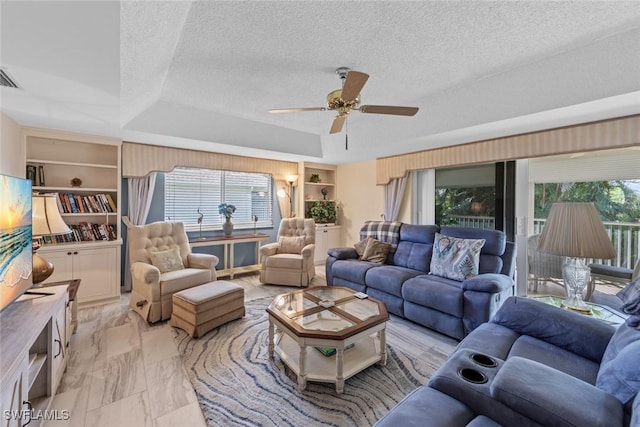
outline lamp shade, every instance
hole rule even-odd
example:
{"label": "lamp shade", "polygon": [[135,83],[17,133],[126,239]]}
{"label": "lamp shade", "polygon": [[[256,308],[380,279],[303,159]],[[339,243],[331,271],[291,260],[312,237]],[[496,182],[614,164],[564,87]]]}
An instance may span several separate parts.
{"label": "lamp shade", "polygon": [[32,222],[33,230],[32,232],[34,236],[57,235],[72,233],[67,225],[63,220],[60,214],[57,203],[56,196],[40,195],[32,195]]}
{"label": "lamp shade", "polygon": [[541,234],[538,246],[538,251],[562,256],[578,258],[611,259],[617,255],[596,209],[593,203],[553,203],[549,215]]}

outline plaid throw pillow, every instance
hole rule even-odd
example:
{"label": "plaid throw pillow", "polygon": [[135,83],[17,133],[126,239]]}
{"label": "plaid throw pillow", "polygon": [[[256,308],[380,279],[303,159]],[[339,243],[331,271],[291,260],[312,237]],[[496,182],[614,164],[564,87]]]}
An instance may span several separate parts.
{"label": "plaid throw pillow", "polygon": [[366,221],[360,231],[360,241],[364,240],[370,237],[389,244],[391,245],[391,253],[395,252],[400,239],[399,234],[402,223],[394,221],[393,222],[385,221]]}

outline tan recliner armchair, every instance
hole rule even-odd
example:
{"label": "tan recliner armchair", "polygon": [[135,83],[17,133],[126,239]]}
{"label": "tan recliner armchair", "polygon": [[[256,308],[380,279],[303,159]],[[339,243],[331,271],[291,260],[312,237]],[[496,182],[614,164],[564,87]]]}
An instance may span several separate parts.
{"label": "tan recliner armchair", "polygon": [[[129,306],[138,313],[150,323],[170,319],[172,312],[172,293],[216,280],[216,272],[215,268],[219,260],[215,255],[192,253],[184,227],[183,223],[161,222],[156,222],[142,226],[133,226],[128,229],[128,240],[132,279],[132,289]],[[152,259],[159,267],[153,265]]]}
{"label": "tan recliner armchair", "polygon": [[278,233],[278,242],[270,243],[261,247],[260,252],[262,259],[260,278],[260,283],[304,287],[308,286],[315,274],[314,256],[316,227],[313,219],[289,218],[281,221]]}

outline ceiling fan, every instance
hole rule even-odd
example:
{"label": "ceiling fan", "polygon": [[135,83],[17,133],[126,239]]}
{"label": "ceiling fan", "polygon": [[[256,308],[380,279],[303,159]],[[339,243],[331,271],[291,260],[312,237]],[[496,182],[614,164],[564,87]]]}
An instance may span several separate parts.
{"label": "ceiling fan", "polygon": [[280,113],[335,110],[338,114],[334,119],[330,130],[330,134],[339,133],[342,129],[349,113],[353,110],[357,110],[363,113],[381,114],[407,116],[414,116],[418,111],[418,107],[395,106],[379,105],[364,105],[360,106],[360,92],[370,76],[365,73],[357,71],[353,71],[346,67],[341,67],[336,69],[336,73],[342,81],[342,88],[330,92],[327,96],[327,107],[313,107],[278,109],[271,109],[268,113]]}

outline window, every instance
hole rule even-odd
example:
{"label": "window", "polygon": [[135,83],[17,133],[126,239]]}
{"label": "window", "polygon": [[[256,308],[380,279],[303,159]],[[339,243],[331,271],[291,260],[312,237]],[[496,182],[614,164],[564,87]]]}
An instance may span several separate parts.
{"label": "window", "polygon": [[220,229],[225,218],[218,213],[218,205],[223,202],[237,206],[232,218],[234,229],[253,228],[254,224],[252,217],[258,216],[257,227],[273,227],[272,212],[272,181],[270,175],[253,173],[221,171],[217,170],[177,167],[172,171],[165,174],[165,215],[168,220],[184,222],[187,231],[195,231],[200,230],[198,219],[202,213],[202,230],[211,230]]}

